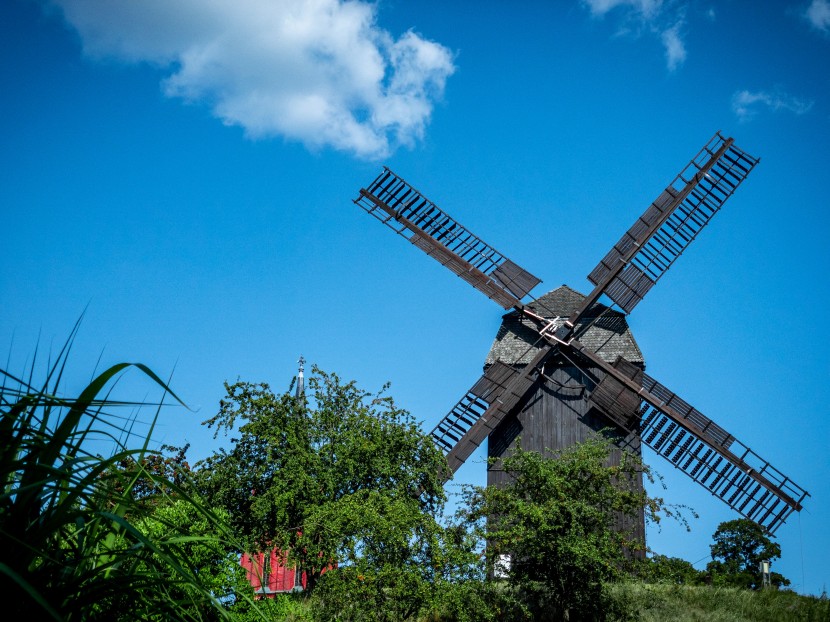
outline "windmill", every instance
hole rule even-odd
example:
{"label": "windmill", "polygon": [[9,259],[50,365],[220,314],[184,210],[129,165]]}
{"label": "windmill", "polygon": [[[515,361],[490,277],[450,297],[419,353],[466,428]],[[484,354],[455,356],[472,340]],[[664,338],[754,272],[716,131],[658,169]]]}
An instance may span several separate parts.
{"label": "windmill", "polygon": [[[558,395],[554,401],[578,404],[578,418],[596,416],[619,432],[619,439],[638,450],[642,442],[740,514],[774,533],[793,511],[800,511],[808,493],[727,431],[643,371],[643,361],[624,320],[745,179],[759,161],[736,146],[733,140],[716,133],[626,232],[587,277],[595,288],[585,296],[563,287],[535,300],[527,295],[542,281],[481,240],[387,167],[353,202],[509,311],[483,374],[430,433],[433,439],[444,450],[450,471],[454,473],[488,436],[491,454],[506,451],[513,440],[516,418],[547,390]],[[524,350],[506,361],[493,355],[503,339],[525,345]],[[550,432],[524,428],[523,434],[550,437]],[[545,426],[544,417],[530,417],[531,426]],[[610,307],[599,302],[602,296],[611,301]],[[602,347],[616,341],[616,347]]]}

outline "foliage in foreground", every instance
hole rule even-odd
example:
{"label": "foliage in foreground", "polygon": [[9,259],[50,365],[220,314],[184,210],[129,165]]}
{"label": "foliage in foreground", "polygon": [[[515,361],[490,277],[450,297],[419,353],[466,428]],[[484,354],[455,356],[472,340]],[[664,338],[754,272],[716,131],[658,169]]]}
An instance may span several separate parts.
{"label": "foliage in foreground", "polygon": [[[138,465],[150,454],[146,442],[139,449],[129,449],[117,439],[129,436],[131,422],[111,413],[116,406],[140,408],[143,404],[126,404],[108,399],[113,384],[124,370],[135,367],[167,394],[167,386],[143,365],[118,364],[100,373],[75,397],[60,397],[59,389],[68,351],[69,341],[39,388],[2,370],[0,393],[0,535],[0,590],[7,596],[3,613],[13,619],[97,620],[138,619],[213,619],[226,616],[225,608],[215,598],[185,550],[197,542],[217,544],[222,522],[173,483],[151,473],[118,468],[126,460]],[[155,534],[141,523],[147,507],[133,494],[139,474],[165,489],[178,491],[180,506],[212,527],[199,536],[159,527],[166,522],[157,516]],[[90,452],[87,447],[96,440],[116,449],[107,459]]]}
{"label": "foliage in foreground", "polygon": [[625,484],[641,473],[650,478],[650,470],[634,455],[624,452],[618,465],[609,466],[611,440],[595,437],[584,443],[546,457],[519,449],[512,455],[501,460],[501,465],[512,481],[503,487],[467,487],[465,494],[465,507],[460,514],[473,526],[482,542],[487,542],[487,565],[489,574],[506,577],[505,591],[519,606],[516,613],[534,619],[613,619],[625,614],[625,606],[608,592],[608,583],[619,578],[631,562],[630,553],[642,549],[643,545],[624,525],[635,525],[634,518],[645,509],[648,520],[659,520],[662,515],[675,515],[675,510],[665,505],[661,499],[651,498],[640,487]]}
{"label": "foliage in foreground", "polygon": [[[443,456],[408,413],[383,394],[372,395],[317,369],[310,382],[312,400],[273,395],[265,385],[229,384],[228,396],[210,425],[229,430],[242,421],[232,448],[209,457],[190,481],[183,449],[171,456],[142,447],[130,449],[117,438],[129,437],[130,420],[120,420],[109,411],[124,404],[107,399],[114,380],[131,365],[117,365],[98,375],[76,398],[57,396],[65,357],[63,352],[40,389],[0,369],[0,476],[4,480],[0,504],[0,588],[8,596],[7,615],[62,620],[176,619],[285,620],[408,620],[422,622],[489,620],[615,620],[830,621],[828,601],[774,590],[754,591],[688,585],[704,578],[687,561],[659,556],[639,566],[626,554],[642,546],[618,527],[622,518],[643,511],[653,520],[676,512],[636,487],[618,486],[636,473],[650,473],[635,456],[625,455],[619,465],[608,466],[610,443],[600,437],[547,458],[520,450],[502,462],[514,481],[503,489],[467,487],[459,524],[445,525],[440,514],[445,500],[439,474],[445,467]],[[757,587],[756,561],[779,558],[781,549],[746,521],[729,521],[716,531],[708,577],[715,583]],[[249,548],[279,546],[310,575],[309,592],[257,602],[237,560],[242,539]],[[117,449],[107,459],[88,451],[88,443],[102,437]],[[505,579],[485,580],[508,555],[511,560]],[[627,572],[633,569],[655,585],[624,583]],[[222,507],[207,511],[197,488]],[[137,368],[164,391],[168,388],[146,367]],[[773,584],[788,584],[779,574]],[[241,538],[230,535],[231,522]]]}

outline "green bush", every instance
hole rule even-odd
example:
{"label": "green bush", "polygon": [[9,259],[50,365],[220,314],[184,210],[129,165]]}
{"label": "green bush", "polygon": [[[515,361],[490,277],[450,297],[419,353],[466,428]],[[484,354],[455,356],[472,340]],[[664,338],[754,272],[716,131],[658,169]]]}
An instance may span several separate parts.
{"label": "green bush", "polygon": [[644,560],[636,566],[634,575],[649,583],[662,583],[694,585],[704,582],[705,573],[695,569],[691,563],[684,559],[657,554]]}
{"label": "green bush", "polygon": [[631,560],[626,553],[643,547],[634,534],[626,532],[620,525],[620,517],[632,517],[645,510],[647,517],[656,520],[661,515],[674,515],[674,509],[665,506],[661,499],[649,497],[640,487],[620,485],[639,475],[650,476],[650,470],[634,454],[624,453],[618,465],[607,466],[612,443],[608,439],[596,437],[565,450],[551,453],[548,457],[519,448],[510,456],[499,461],[510,482],[498,487],[466,487],[465,492],[466,507],[461,510],[461,516],[475,531],[486,548],[488,575],[505,577],[505,589],[521,607],[511,609],[518,618],[588,620],[615,619],[625,615],[625,604],[612,596],[608,589],[609,582],[619,579]]}

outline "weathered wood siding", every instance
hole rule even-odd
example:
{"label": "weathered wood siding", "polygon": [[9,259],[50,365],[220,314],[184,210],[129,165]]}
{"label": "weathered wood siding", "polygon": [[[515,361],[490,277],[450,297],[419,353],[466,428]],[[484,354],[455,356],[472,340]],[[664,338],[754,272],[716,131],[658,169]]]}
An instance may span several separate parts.
{"label": "weathered wood siding", "polygon": [[[587,401],[587,396],[592,384],[580,370],[566,363],[553,366],[546,365],[546,374],[553,380],[538,384],[527,400],[519,404],[515,413],[510,415],[488,438],[488,456],[500,458],[510,455],[519,442],[524,450],[537,451],[544,454],[548,450],[560,450],[584,441],[592,434],[609,427],[609,420]],[[641,451],[640,439],[635,433],[627,434],[617,429],[615,443],[620,449],[614,450],[609,459],[609,464],[619,464],[622,447],[639,455]],[[644,517],[642,511],[631,526],[631,519],[618,521],[619,526],[627,531],[632,528],[637,538],[645,542],[645,530]],[[488,485],[501,485],[507,477],[498,464],[488,466]],[[634,484],[642,490],[643,483],[641,475]]]}

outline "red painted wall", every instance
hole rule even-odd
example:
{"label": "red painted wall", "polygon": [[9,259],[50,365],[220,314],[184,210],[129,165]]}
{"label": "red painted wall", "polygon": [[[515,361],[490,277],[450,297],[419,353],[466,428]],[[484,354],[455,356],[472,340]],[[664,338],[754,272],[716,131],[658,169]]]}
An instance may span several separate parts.
{"label": "red painted wall", "polygon": [[[276,548],[268,552],[251,554],[243,553],[239,562],[246,571],[247,579],[260,596],[271,597],[276,593],[291,591],[296,585],[296,577],[297,573],[295,568],[286,567],[284,555]],[[304,590],[306,586],[306,575],[302,573],[300,583]]]}

